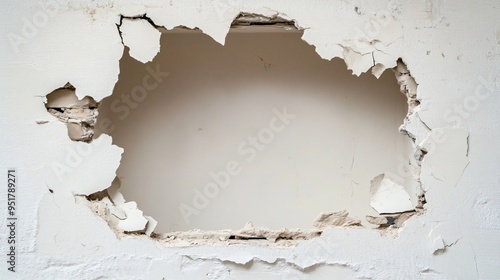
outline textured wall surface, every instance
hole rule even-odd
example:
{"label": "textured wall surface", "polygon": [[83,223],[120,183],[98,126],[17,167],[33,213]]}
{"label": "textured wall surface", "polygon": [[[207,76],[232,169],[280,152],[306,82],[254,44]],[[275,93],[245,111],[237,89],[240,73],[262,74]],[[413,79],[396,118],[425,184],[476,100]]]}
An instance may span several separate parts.
{"label": "textured wall surface", "polygon": [[[498,1],[351,1],[274,1],[208,0],[132,1],[41,0],[33,1],[1,2],[0,66],[1,111],[0,164],[0,250],[5,257],[0,272],[0,279],[385,279],[500,279],[500,150],[498,146],[500,75],[500,25]],[[75,87],[78,98],[90,96],[99,101],[112,94],[120,71],[119,65],[126,43],[135,59],[144,62],[152,60],[158,50],[159,34],[142,20],[121,20],[121,16],[132,17],[145,15],[156,25],[171,29],[177,26],[197,28],[223,45],[231,23],[241,11],[293,20],[298,28],[304,30],[303,38],[324,59],[341,58],[356,76],[375,66],[374,74],[396,66],[399,57],[404,61],[418,85],[417,98],[420,103],[405,120],[404,129],[413,138],[415,151],[424,151],[419,177],[426,200],[423,213],[411,218],[393,235],[362,227],[338,227],[326,229],[320,237],[300,242],[295,246],[264,246],[254,243],[230,245],[164,246],[145,235],[118,235],[84,203],[81,196],[104,190],[112,184],[124,149],[113,144],[111,137],[105,134],[88,144],[70,140],[66,126],[47,112],[44,102],[47,94],[69,82]],[[8,208],[8,171],[11,167],[16,169],[16,233],[11,234]],[[14,234],[15,238],[15,273],[7,270],[14,265],[8,263]],[[129,204],[123,210],[130,218],[139,211]],[[138,218],[120,226],[133,228],[143,218],[141,213]],[[151,77],[161,78],[152,65]]]}

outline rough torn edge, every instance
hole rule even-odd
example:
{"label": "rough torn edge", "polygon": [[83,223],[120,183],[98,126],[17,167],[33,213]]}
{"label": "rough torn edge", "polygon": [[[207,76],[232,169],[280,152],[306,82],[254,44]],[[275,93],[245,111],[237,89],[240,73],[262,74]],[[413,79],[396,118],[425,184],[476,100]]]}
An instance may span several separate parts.
{"label": "rough torn edge", "polygon": [[278,13],[271,16],[267,16],[253,13],[240,12],[233,20],[231,24],[231,29],[245,28],[257,26],[268,26],[282,28],[286,30],[302,30],[296,23],[295,21],[286,19],[281,16]]}
{"label": "rough torn edge", "polygon": [[[74,141],[79,141],[88,143],[92,142],[94,135],[94,127],[97,121],[98,113],[98,108],[100,103],[95,101],[93,97],[87,96],[79,100],[75,88],[69,81],[63,86],[58,88],[47,94],[44,103],[47,111],[61,122],[66,124],[69,138]],[[54,94],[62,90],[72,91],[76,98],[75,102],[63,104],[63,102],[57,106],[51,103],[49,95]],[[37,120],[36,124],[44,124],[50,122],[47,120]]]}
{"label": "rough torn edge", "polygon": [[419,118],[417,113],[421,103],[417,96],[418,83],[416,81],[412,76],[407,66],[401,58],[399,58],[396,67],[392,68],[400,87],[400,91],[407,97],[408,109],[408,113],[399,129],[400,132],[408,136],[413,143],[414,149],[414,157],[417,165],[412,165],[413,169],[413,179],[417,182],[419,190],[419,194],[417,194],[417,204],[415,207],[416,213],[421,213],[425,212],[424,204],[426,204],[425,193],[420,177],[422,167],[421,166],[423,160],[427,152],[423,150],[417,145],[415,136],[411,133],[407,127],[410,121],[414,117]]}
{"label": "rough torn edge", "polygon": [[[367,229],[361,225],[360,221],[350,218],[346,210],[332,213],[323,213],[314,223],[315,229],[279,229],[255,228],[250,222],[239,230],[197,230],[163,233],[154,233],[154,228],[157,224],[155,220],[148,216],[143,216],[147,222],[135,229],[127,231],[120,227],[120,222],[127,218],[122,206],[131,202],[126,202],[119,190],[119,179],[118,184],[114,184],[103,191],[100,195],[91,196],[79,201],[87,204],[97,215],[104,219],[119,238],[133,237],[137,238],[140,236],[149,237],[167,246],[178,247],[205,245],[223,245],[250,244],[277,247],[285,247],[296,246],[302,241],[321,236],[324,229],[332,227],[358,227]],[[401,228],[410,217],[424,213],[425,194],[421,187],[421,183],[418,177],[420,169],[419,163],[415,179],[419,184],[421,191],[415,211],[382,215],[378,217],[366,216],[367,222],[379,226],[374,230],[379,230],[382,236],[388,236],[397,237]],[[401,59],[399,59],[398,66],[393,69],[402,92],[408,97],[409,111],[407,117],[414,113],[416,107],[420,104],[416,95],[416,83]],[[404,123],[400,129],[405,134]],[[142,211],[138,210],[142,216]],[[418,155],[422,157],[426,155]]]}
{"label": "rough torn edge", "polygon": [[[87,204],[96,214],[105,220],[118,237],[136,237],[152,238],[163,244],[171,246],[189,246],[205,244],[213,245],[219,243],[224,245],[233,244],[246,244],[253,243],[271,246],[293,246],[298,244],[301,240],[305,240],[320,236],[324,230],[321,229],[270,229],[264,228],[256,229],[250,223],[240,230],[222,230],[208,231],[194,230],[182,232],[175,232],[158,234],[154,233],[155,220],[148,216],[143,216],[146,221],[145,225],[132,231],[126,231],[118,227],[119,221],[124,219],[124,211],[121,207],[125,202],[115,204],[110,197],[106,187],[103,191],[89,196],[77,196],[79,202]],[[420,179],[420,168],[425,152],[417,147],[415,153],[418,165],[414,174],[414,178],[420,187],[421,192],[418,197],[418,204],[414,212],[408,213],[394,213],[389,216],[374,217],[366,216],[367,220],[379,225],[378,229],[382,236],[398,236],[400,229],[408,218],[414,215],[424,214],[425,194]],[[405,128],[409,119],[415,112],[420,103],[417,97],[417,84],[401,58],[396,61],[396,67],[392,68],[394,72],[401,91],[407,98],[409,111],[399,131],[409,136],[415,143],[415,137]],[[235,28],[253,26],[277,26],[299,30],[304,30],[293,20],[284,19],[277,14],[272,17],[242,12],[236,16],[231,27]],[[131,19],[142,19],[148,21],[154,28],[167,30],[162,26],[157,25],[145,14],[134,16],[126,16],[120,15],[120,21],[116,25],[123,44],[123,39],[120,28],[124,18]],[[383,65],[374,61],[374,65],[370,68],[374,76],[379,77],[387,68]],[[353,226],[360,227],[356,220],[352,219],[339,227]],[[329,215],[348,212],[344,210],[336,213],[322,214],[319,219],[325,218]],[[115,187],[114,194],[124,198]],[[198,28],[189,28],[179,25],[178,28],[185,28],[191,30],[197,30]],[[339,226],[335,224],[326,227]]]}

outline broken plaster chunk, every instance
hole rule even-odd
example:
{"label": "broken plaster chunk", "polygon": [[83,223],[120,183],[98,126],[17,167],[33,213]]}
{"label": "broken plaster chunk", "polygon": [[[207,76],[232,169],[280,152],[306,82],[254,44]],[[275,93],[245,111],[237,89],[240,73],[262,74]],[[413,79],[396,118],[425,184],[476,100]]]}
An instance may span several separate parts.
{"label": "broken plaster chunk", "polygon": [[392,221],[389,221],[388,217],[381,216],[377,217],[367,215],[366,218],[367,221],[372,224],[382,226],[387,226],[393,223],[390,222]]}
{"label": "broken plaster chunk", "polygon": [[397,63],[397,66],[393,68],[397,81],[400,86],[400,91],[406,95],[409,99],[415,99],[417,94],[417,86],[418,86],[415,80],[411,75],[410,72],[407,67],[401,59],[399,59]]}
{"label": "broken plaster chunk", "polygon": [[123,196],[119,191],[119,190],[121,183],[119,178],[117,177],[115,177],[111,184],[111,185],[107,190],[107,192],[111,200],[116,207],[125,203],[125,200]]}
{"label": "broken plaster chunk", "polygon": [[427,152],[423,160],[422,167],[429,171],[436,179],[448,182],[455,186],[462,173],[469,162],[468,155],[468,132],[466,129],[458,128],[445,127],[443,128],[436,128],[431,131],[419,146]]}
{"label": "broken plaster chunk", "polygon": [[127,232],[141,231],[144,230],[148,221],[143,215],[143,212],[137,208],[136,202],[132,201],[121,205],[117,207],[124,211],[126,215],[126,219],[122,220],[118,223],[119,228]]}
{"label": "broken plaster chunk", "polygon": [[105,197],[100,201],[105,204],[107,210],[106,213],[106,219],[112,229],[118,229],[118,225],[120,221],[126,219],[126,214],[123,210],[118,208],[113,204],[109,198],[110,197]]}
{"label": "broken plaster chunk", "polygon": [[155,219],[150,216],[144,216],[148,221],[146,226],[146,230],[145,231],[146,235],[151,236],[151,235],[156,227],[158,223]]}
{"label": "broken plaster chunk", "polygon": [[414,206],[413,206],[409,195],[401,185],[397,184],[394,180],[390,178],[385,174],[381,174],[376,177],[371,181],[370,200],[370,206],[374,209],[380,214],[388,214],[399,213],[414,210]]}
{"label": "broken plaster chunk", "polygon": [[77,123],[67,123],[68,133],[68,135],[71,140],[78,141],[90,141],[93,137],[93,130],[91,129],[87,129],[83,126]]}
{"label": "broken plaster chunk", "polygon": [[130,48],[130,56],[143,63],[152,61],[153,59],[160,50],[160,40],[161,32],[159,31],[146,20],[142,19],[132,19],[124,18],[119,28],[121,33],[124,45]]}
{"label": "broken plaster chunk", "polygon": [[405,213],[404,213],[396,215],[386,216],[388,215],[382,216],[380,216],[376,217],[367,215],[366,218],[367,221],[372,224],[377,225],[381,227],[386,227],[391,226],[395,228],[400,228],[404,223],[408,219],[416,213],[414,212],[409,212]]}
{"label": "broken plaster chunk", "polygon": [[69,138],[74,141],[91,142],[94,134],[94,126],[95,126],[98,113],[97,109],[98,103],[91,97],[85,97],[79,100],[75,93],[75,88],[68,83],[65,87],[60,88],[53,91],[47,95],[47,101],[45,105],[47,111],[60,121],[67,124]]}
{"label": "broken plaster chunk", "polygon": [[111,214],[117,218],[121,220],[125,220],[127,218],[126,213],[124,210],[119,208],[115,206],[109,206],[110,211],[110,215]]}
{"label": "broken plaster chunk", "polygon": [[342,209],[342,211],[327,213],[323,213],[314,221],[313,225],[318,228],[323,229],[329,227],[342,227],[357,226],[361,226],[361,221],[353,219],[348,216],[348,211]]}

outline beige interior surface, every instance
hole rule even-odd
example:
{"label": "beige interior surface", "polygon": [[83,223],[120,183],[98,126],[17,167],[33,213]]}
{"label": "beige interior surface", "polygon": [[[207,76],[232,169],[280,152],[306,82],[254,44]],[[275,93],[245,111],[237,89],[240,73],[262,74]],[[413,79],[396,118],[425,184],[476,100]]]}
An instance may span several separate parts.
{"label": "beige interior surface", "polygon": [[[310,45],[301,40],[300,32],[229,32],[224,47],[199,31],[163,33],[161,40],[161,51],[152,62],[144,65],[125,54],[120,63],[120,76],[112,96],[103,100],[99,110],[99,120],[110,118],[114,127],[107,132],[113,137],[113,143],[125,149],[117,175],[121,181],[121,190],[127,200],[136,201],[145,214],[153,217],[159,222],[156,232],[201,229],[210,230],[242,227],[246,222],[271,228],[311,228],[313,220],[321,213],[347,209],[351,216],[364,220],[365,215],[377,215],[369,204],[370,182],[377,175],[388,172],[397,174],[402,165],[407,164],[411,149],[411,139],[397,131],[407,112],[406,98],[400,92],[393,73],[389,70],[378,80],[372,75],[353,76],[341,60],[326,61],[321,59]],[[132,98],[129,106],[122,100],[135,86],[142,85],[145,76],[149,75],[156,67],[170,74],[159,85],[137,100]],[[226,170],[228,164],[242,172],[230,178],[229,185],[205,197],[204,187],[215,180],[208,174]],[[282,111],[296,116],[287,123],[275,121],[275,110]],[[179,209],[193,209],[187,223]],[[249,138],[254,136],[260,144],[253,148]],[[196,208],[192,199],[207,205]],[[406,186],[412,197],[416,191]],[[124,114],[126,106],[131,114]]]}

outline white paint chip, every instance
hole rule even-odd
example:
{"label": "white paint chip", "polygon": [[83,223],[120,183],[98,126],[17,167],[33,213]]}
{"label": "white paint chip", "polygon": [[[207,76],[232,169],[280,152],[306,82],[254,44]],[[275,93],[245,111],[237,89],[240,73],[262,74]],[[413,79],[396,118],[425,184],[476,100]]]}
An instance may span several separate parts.
{"label": "white paint chip", "polygon": [[401,185],[397,184],[394,180],[390,178],[385,174],[381,174],[376,177],[371,181],[370,200],[370,206],[376,210],[380,214],[384,214],[397,213],[414,210],[414,206],[412,205],[411,200],[409,195]]}
{"label": "white paint chip", "polygon": [[156,227],[158,223],[155,219],[150,216],[144,216],[148,221],[147,226],[146,224],[146,229],[145,231],[146,235],[151,236],[151,235]]}
{"label": "white paint chip", "polygon": [[161,33],[147,21],[142,19],[130,19],[124,18],[120,27],[120,29],[124,45],[130,48],[130,56],[143,63],[152,61],[160,50],[160,39]]}
{"label": "white paint chip", "polygon": [[126,215],[126,219],[119,221],[118,225],[122,230],[130,232],[144,230],[148,221],[143,215],[143,212],[137,208],[137,203],[133,201],[121,205],[117,207],[124,211]]}

